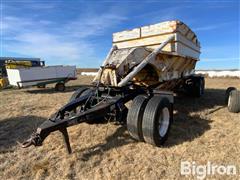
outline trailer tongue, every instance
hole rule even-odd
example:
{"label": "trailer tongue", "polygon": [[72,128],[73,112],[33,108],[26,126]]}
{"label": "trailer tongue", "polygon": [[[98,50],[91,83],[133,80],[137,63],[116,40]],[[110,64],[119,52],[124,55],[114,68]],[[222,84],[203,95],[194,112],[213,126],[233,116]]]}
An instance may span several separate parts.
{"label": "trailer tongue", "polygon": [[[52,132],[59,130],[63,135],[68,153],[72,153],[69,141],[67,127],[75,125],[80,123],[107,118],[111,118],[121,123],[126,123],[130,135],[137,140],[146,142],[160,147],[166,140],[169,132],[173,117],[173,91],[179,88],[183,88],[192,95],[200,97],[204,91],[204,78],[192,75],[192,73],[200,52],[198,52],[200,46],[195,34],[184,24],[178,21],[169,21],[128,31],[119,32],[113,35],[114,44],[93,82],[93,86],[84,86],[78,89],[72,96],[69,102],[56,113],[41,125],[31,137],[22,144],[23,149],[32,145],[37,146],[41,146],[45,138]],[[132,106],[128,109],[125,104],[133,99]],[[180,39],[184,43],[180,43]]]}
{"label": "trailer tongue", "polygon": [[[142,94],[146,92],[142,89],[117,88],[111,87],[89,87],[89,92],[85,95],[75,99],[64,106],[56,113],[46,121],[38,127],[37,132],[33,134],[29,139],[22,143],[22,147],[25,148],[33,145],[37,146],[41,146],[45,138],[52,132],[59,130],[62,134],[64,138],[66,145],[68,153],[71,153],[71,149],[68,136],[67,127],[75,125],[80,123],[102,118],[109,117],[115,118],[116,120],[120,122],[124,121],[124,116],[126,116],[126,107],[123,105],[129,100],[134,98],[138,94]],[[101,97],[97,96],[101,93]]]}

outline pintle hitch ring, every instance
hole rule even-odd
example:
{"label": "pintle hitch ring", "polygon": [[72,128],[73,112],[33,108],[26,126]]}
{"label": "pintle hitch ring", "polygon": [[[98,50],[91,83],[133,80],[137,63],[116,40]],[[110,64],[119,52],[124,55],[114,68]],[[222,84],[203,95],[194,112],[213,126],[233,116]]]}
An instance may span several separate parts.
{"label": "pintle hitch ring", "polygon": [[33,133],[35,134],[32,134],[30,138],[22,143],[18,142],[17,143],[21,145],[22,148],[26,148],[31,146],[32,145],[37,146],[41,146],[42,145],[41,136],[40,138],[39,134]]}
{"label": "pintle hitch ring", "polygon": [[[42,142],[40,137],[39,134],[33,133],[35,134],[32,134],[30,138],[22,143],[21,143],[17,141],[17,142],[22,148],[26,148],[31,146],[32,145],[36,146],[40,146],[42,145],[41,141]],[[72,153],[72,151],[70,144],[69,137],[67,130],[67,128],[63,128],[59,130],[62,134],[66,148],[66,149],[69,155],[70,154]]]}

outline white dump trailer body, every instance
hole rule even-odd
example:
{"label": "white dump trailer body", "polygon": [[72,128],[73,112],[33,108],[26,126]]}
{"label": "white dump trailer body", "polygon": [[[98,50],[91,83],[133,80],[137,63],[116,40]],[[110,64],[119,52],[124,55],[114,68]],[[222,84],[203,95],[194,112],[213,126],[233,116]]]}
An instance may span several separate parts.
{"label": "white dump trailer body", "polygon": [[41,83],[45,83],[56,80],[65,78],[68,79],[76,79],[76,74],[77,76],[76,70],[76,66],[45,66],[43,67],[31,67],[27,68],[11,69],[7,69],[8,78],[10,85],[21,87],[29,86],[33,86],[38,84]]}
{"label": "white dump trailer body", "polygon": [[173,41],[165,46],[162,51],[173,53],[173,52],[179,55],[191,57],[199,60],[200,52],[200,44],[195,34],[188,26],[183,23],[179,21],[167,21],[156,24],[133,29],[115,33],[113,35],[113,45],[117,45],[118,49],[137,47],[146,47],[154,49],[156,48],[168,38],[173,35],[175,36]]}
{"label": "white dump trailer body", "polygon": [[[139,85],[148,86],[182,78],[194,73],[196,63],[199,59],[200,53],[200,44],[195,33],[185,24],[179,21],[168,21],[156,24],[119,32],[113,34],[113,46],[103,64],[104,70],[99,70],[99,71],[94,81],[99,81],[105,85],[120,86],[126,85],[126,83],[130,81]],[[172,89],[176,83],[165,83],[163,88]]]}

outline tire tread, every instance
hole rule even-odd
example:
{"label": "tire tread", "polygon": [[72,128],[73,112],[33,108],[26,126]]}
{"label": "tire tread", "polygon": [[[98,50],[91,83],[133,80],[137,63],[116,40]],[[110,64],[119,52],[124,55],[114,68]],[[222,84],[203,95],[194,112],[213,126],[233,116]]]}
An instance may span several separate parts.
{"label": "tire tread", "polygon": [[142,121],[144,110],[146,106],[148,100],[146,96],[144,95],[140,95],[136,97],[135,97],[129,110],[127,116],[127,128],[130,135],[135,139],[139,141],[144,141],[143,137],[142,128]]}

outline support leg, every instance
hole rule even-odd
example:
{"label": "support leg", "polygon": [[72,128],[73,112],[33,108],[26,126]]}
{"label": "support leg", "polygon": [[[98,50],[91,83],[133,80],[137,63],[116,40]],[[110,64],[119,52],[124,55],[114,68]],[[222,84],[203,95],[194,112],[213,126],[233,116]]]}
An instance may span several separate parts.
{"label": "support leg", "polygon": [[59,131],[62,133],[64,140],[67,152],[69,153],[67,154],[71,154],[72,152],[72,150],[70,144],[68,133],[66,128],[64,128]]}

